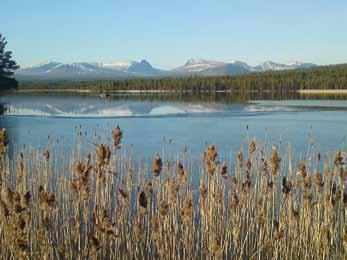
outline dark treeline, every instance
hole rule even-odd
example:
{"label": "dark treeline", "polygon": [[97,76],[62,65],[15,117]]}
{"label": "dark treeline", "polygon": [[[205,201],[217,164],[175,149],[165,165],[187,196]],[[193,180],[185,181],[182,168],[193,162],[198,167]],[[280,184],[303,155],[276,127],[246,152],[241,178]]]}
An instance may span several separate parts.
{"label": "dark treeline", "polygon": [[339,65],[323,66],[314,68],[282,71],[276,71],[235,76],[201,77],[196,76],[177,78],[170,77],[166,78],[146,79],[132,79],[72,82],[68,81],[54,82],[27,82],[21,84],[20,88],[51,89],[91,89],[99,92],[124,91],[129,91],[133,90],[142,91],[162,91],[201,93],[215,93],[221,91],[236,91],[241,93],[250,92],[264,93],[266,92],[283,94],[295,91],[301,89],[347,89],[347,64]]}
{"label": "dark treeline", "polygon": [[19,67],[16,63],[12,58],[12,53],[11,51],[7,51],[6,48],[7,42],[5,36],[4,38],[0,32],[0,92],[5,90],[12,89],[17,87],[17,81],[13,78],[13,74],[15,70],[19,68]]}

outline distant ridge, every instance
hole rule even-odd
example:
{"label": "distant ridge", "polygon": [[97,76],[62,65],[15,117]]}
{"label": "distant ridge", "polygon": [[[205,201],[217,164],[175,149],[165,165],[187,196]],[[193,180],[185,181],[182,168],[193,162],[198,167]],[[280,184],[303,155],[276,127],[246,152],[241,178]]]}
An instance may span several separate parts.
{"label": "distant ridge", "polygon": [[190,59],[182,66],[169,70],[163,70],[153,67],[146,59],[139,61],[117,61],[108,63],[92,62],[79,62],[67,64],[55,61],[45,62],[19,69],[15,75],[20,80],[80,80],[103,79],[115,79],[139,77],[161,77],[198,75],[203,76],[239,75],[254,72],[273,71],[288,70],[300,68],[308,68],[318,66],[314,64],[296,61],[286,64],[267,61],[258,65],[253,67],[242,61],[225,62],[201,59]]}

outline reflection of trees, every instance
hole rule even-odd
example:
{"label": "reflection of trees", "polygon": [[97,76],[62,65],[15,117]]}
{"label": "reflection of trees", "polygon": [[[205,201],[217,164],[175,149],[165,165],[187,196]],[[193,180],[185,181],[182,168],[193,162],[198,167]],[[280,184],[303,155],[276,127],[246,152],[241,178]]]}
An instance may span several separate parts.
{"label": "reflection of trees", "polygon": [[[318,94],[316,95],[301,95],[295,92],[284,93],[270,92],[265,92],[261,93],[257,92],[222,92],[217,92],[215,93],[198,93],[194,94],[188,93],[166,93],[144,94],[127,94],[111,93],[104,98],[105,102],[110,101],[134,101],[155,102],[159,101],[166,102],[176,102],[199,103],[221,103],[225,104],[238,103],[244,103],[250,100],[274,100],[297,99],[305,100],[306,99],[326,99],[345,100],[347,95],[333,95],[323,96]],[[98,92],[82,93],[50,92],[43,92],[26,92],[20,93],[21,96],[27,96],[34,100],[35,98],[46,97],[52,98],[57,97],[63,98],[70,97],[86,98],[86,102],[90,102],[90,99],[100,99]]]}
{"label": "reflection of trees", "polygon": [[4,105],[0,103],[0,115],[3,115],[4,113],[4,109],[5,111]]}

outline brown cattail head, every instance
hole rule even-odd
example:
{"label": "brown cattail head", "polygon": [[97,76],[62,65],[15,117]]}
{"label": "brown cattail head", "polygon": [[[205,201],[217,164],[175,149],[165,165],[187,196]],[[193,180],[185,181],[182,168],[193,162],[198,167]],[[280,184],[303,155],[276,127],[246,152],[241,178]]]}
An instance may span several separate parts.
{"label": "brown cattail head", "polygon": [[183,185],[186,181],[186,174],[182,163],[180,162],[179,161],[177,168],[178,181],[180,185]]}
{"label": "brown cattail head", "polygon": [[165,201],[161,201],[159,205],[159,212],[161,216],[166,216],[168,214],[169,208],[169,204]]}
{"label": "brown cattail head", "polygon": [[114,130],[112,134],[115,149],[120,149],[121,147],[121,142],[123,135],[123,133],[119,126],[117,124],[117,126]]}
{"label": "brown cattail head", "polygon": [[192,218],[193,212],[193,206],[191,196],[190,194],[187,194],[183,202],[182,209],[182,217],[183,223],[187,225],[188,224],[190,223]]}
{"label": "brown cattail head", "polygon": [[304,162],[301,162],[300,164],[299,162],[297,174],[298,175],[304,178],[307,176],[307,171],[306,166]]}
{"label": "brown cattail head", "polygon": [[147,206],[148,202],[147,197],[144,191],[140,192],[138,200],[138,201],[140,209],[140,214],[145,214],[147,211]]}
{"label": "brown cattail head", "polygon": [[249,151],[250,154],[254,153],[256,149],[256,143],[253,139],[253,141],[251,141],[248,147]]}
{"label": "brown cattail head", "polygon": [[209,175],[214,175],[217,166],[216,162],[216,158],[218,154],[217,152],[217,148],[215,145],[211,145],[207,147],[204,152],[204,159],[206,171]]}
{"label": "brown cattail head", "polygon": [[247,174],[250,174],[251,172],[251,167],[252,165],[250,159],[248,159],[246,163],[246,167],[245,170]]}
{"label": "brown cattail head", "polygon": [[121,188],[118,188],[118,190],[121,200],[125,201],[128,200],[129,196],[128,192],[125,190]]}
{"label": "brown cattail head", "polygon": [[279,156],[278,151],[276,146],[273,146],[272,148],[272,152],[270,160],[271,172],[273,175],[277,175],[278,172],[280,167],[281,158]]}
{"label": "brown cattail head", "polygon": [[153,218],[152,218],[150,222],[151,224],[152,232],[152,236],[154,240],[157,240],[159,237],[159,231],[160,225],[159,218],[155,217]]}
{"label": "brown cattail head", "polygon": [[158,177],[160,174],[161,173],[163,164],[162,161],[161,157],[157,154],[154,159],[154,160],[152,164],[152,170],[155,177]]}
{"label": "brown cattail head", "polygon": [[314,182],[316,185],[318,189],[318,192],[322,192],[323,190],[324,184],[322,176],[322,174],[317,170],[314,175]]}
{"label": "brown cattail head", "polygon": [[224,161],[222,165],[221,172],[222,177],[225,179],[227,178],[228,174],[228,166],[226,161]]}
{"label": "brown cattail head", "polygon": [[142,226],[140,222],[138,220],[134,225],[134,232],[136,240],[139,242],[142,240],[143,240],[144,236],[144,234]]}
{"label": "brown cattail head", "polygon": [[103,166],[106,162],[105,162],[107,154],[106,146],[103,144],[101,144],[97,147],[96,152],[96,158],[97,156],[96,160],[97,168],[99,168]]}
{"label": "brown cattail head", "polygon": [[7,132],[5,128],[1,128],[3,129],[0,129],[0,155],[2,155],[6,153],[7,152],[8,140]]}
{"label": "brown cattail head", "polygon": [[50,153],[49,150],[45,150],[45,151],[43,155],[45,160],[48,161],[49,161],[50,157]]}
{"label": "brown cattail head", "polygon": [[56,205],[56,198],[54,193],[49,192],[45,191],[43,187],[40,184],[39,189],[39,198],[40,206],[41,210],[47,213],[48,213],[54,209],[55,209]]}
{"label": "brown cattail head", "polygon": [[239,204],[239,199],[236,192],[234,190],[231,195],[231,200],[230,205],[232,210],[235,211],[237,208]]}
{"label": "brown cattail head", "polygon": [[179,189],[179,185],[177,183],[174,179],[168,179],[166,183],[166,185],[168,193],[168,198],[171,203],[176,203],[178,196]]}
{"label": "brown cattail head", "polygon": [[283,177],[282,182],[282,192],[285,194],[289,194],[292,189],[292,182],[287,180],[287,178],[285,177]]}
{"label": "brown cattail head", "polygon": [[199,191],[200,189],[200,196],[202,200],[205,200],[207,197],[207,193],[208,191],[205,184],[203,182],[200,186]]}
{"label": "brown cattail head", "polygon": [[243,152],[240,150],[237,155],[237,159],[238,167],[241,168],[243,167],[243,163],[244,157]]}
{"label": "brown cattail head", "polygon": [[153,193],[153,185],[151,181],[148,181],[146,184],[145,189],[147,194],[150,195]]}
{"label": "brown cattail head", "polygon": [[333,161],[334,165],[339,166],[343,165],[344,163],[342,153],[339,151],[335,153]]}

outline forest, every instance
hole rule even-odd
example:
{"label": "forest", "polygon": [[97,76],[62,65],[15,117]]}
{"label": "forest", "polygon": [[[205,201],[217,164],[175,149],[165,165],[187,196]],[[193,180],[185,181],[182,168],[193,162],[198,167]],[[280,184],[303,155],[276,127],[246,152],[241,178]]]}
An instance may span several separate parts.
{"label": "forest", "polygon": [[307,69],[303,69],[280,71],[273,71],[235,76],[224,76],[208,77],[194,76],[175,78],[171,77],[163,78],[139,78],[133,79],[111,80],[85,81],[44,81],[20,82],[19,89],[87,89],[103,93],[115,91],[166,91],[178,93],[190,92],[191,93],[210,93],[236,91],[236,92],[279,93],[283,94],[297,91],[303,89],[347,89],[347,64],[322,66]]}

